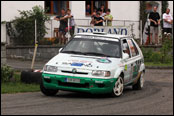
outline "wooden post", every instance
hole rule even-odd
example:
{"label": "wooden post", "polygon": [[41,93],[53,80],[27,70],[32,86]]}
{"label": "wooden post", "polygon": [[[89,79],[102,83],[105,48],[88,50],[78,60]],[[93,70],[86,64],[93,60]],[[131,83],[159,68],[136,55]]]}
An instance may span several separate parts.
{"label": "wooden post", "polygon": [[37,24],[36,26],[37,23],[35,18],[35,47],[33,55],[32,63],[31,68],[33,70],[35,59],[36,54],[37,50],[38,43],[37,40]]}

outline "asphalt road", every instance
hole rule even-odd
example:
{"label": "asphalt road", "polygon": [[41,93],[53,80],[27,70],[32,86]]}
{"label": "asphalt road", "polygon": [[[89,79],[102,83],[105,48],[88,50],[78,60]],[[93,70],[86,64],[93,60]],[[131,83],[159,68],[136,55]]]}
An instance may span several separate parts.
{"label": "asphalt road", "polygon": [[51,97],[45,96],[40,92],[35,92],[11,94],[1,94],[1,114],[22,114],[26,115],[33,114],[67,114],[65,115],[74,114],[90,114],[88,115],[97,114],[152,114],[150,115],[157,114],[173,114],[173,70],[161,70],[147,69],[145,76],[145,85],[143,90],[136,91],[131,89],[130,87],[125,88],[124,93],[121,97],[113,98],[107,95],[95,95],[80,93],[73,92],[61,91],[55,96]]}

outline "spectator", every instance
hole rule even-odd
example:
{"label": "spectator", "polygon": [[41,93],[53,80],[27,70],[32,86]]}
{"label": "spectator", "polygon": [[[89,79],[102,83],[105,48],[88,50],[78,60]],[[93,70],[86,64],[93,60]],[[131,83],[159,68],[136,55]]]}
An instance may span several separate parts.
{"label": "spectator", "polygon": [[105,4],[102,4],[100,9],[101,9],[104,14],[106,11],[104,5]]}
{"label": "spectator", "polygon": [[149,17],[150,23],[150,43],[151,45],[153,40],[152,35],[155,34],[155,45],[159,44],[158,43],[158,25],[160,25],[160,16],[158,12],[157,13],[157,8],[156,5],[153,9],[154,11],[150,13]]}
{"label": "spectator", "polygon": [[71,14],[71,10],[69,9],[67,9],[67,15],[64,17],[69,18],[70,18],[69,22],[70,20],[69,25],[70,23],[69,27],[70,25],[70,32],[71,38],[74,34],[75,24],[74,17],[74,16],[75,15]]}
{"label": "spectator", "polygon": [[108,26],[112,26],[112,23],[113,17],[110,13],[110,9],[107,9],[106,13],[106,17],[105,15],[104,19],[106,22],[107,27]]}
{"label": "spectator", "polygon": [[91,17],[91,20],[90,25],[93,26],[94,26],[95,22],[96,12],[94,11]]}
{"label": "spectator", "polygon": [[104,20],[104,16],[107,14],[105,13],[100,9],[98,11],[100,14],[100,18],[101,16]]}
{"label": "spectator", "polygon": [[94,27],[95,26],[103,26],[103,19],[104,18],[100,17],[100,13],[98,12],[96,15],[95,19],[94,17],[95,23]]}
{"label": "spectator", "polygon": [[91,8],[89,4],[86,6],[86,15],[91,15]]}
{"label": "spectator", "polygon": [[97,12],[97,8],[93,8],[95,9],[92,11],[96,13]]}
{"label": "spectator", "polygon": [[65,30],[67,26],[67,20],[65,16],[66,14],[65,15],[65,11],[63,8],[61,11],[61,15],[60,16],[56,16],[54,19],[58,21],[60,21],[59,30],[60,35],[60,39],[59,44],[65,44],[66,42],[65,34],[66,34]]}
{"label": "spectator", "polygon": [[172,30],[173,18],[171,14],[170,15],[170,10],[168,7],[166,10],[166,13],[163,14],[163,33],[166,34],[172,34]]}

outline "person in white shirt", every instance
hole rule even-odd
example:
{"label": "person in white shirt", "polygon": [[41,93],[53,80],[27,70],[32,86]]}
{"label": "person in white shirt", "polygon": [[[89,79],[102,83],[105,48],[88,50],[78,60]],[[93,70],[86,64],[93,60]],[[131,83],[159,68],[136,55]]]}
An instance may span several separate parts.
{"label": "person in white shirt", "polygon": [[170,15],[170,10],[168,7],[166,10],[166,13],[163,14],[163,33],[165,34],[169,34],[170,33],[171,35],[172,31],[173,18],[171,14]]}
{"label": "person in white shirt", "polygon": [[70,28],[69,26],[70,31],[70,35],[73,36],[74,34],[75,25],[74,16],[75,15],[71,14],[71,10],[69,9],[67,9],[67,15],[65,15],[65,17],[70,19],[69,22],[70,26],[69,24]]}

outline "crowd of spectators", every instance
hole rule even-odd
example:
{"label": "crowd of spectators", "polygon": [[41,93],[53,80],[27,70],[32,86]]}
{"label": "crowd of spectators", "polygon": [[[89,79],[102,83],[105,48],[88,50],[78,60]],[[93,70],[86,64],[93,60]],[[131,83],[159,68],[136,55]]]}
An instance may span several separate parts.
{"label": "crowd of spectators", "polygon": [[[104,26],[103,23],[105,23],[105,26],[112,26],[113,16],[109,13],[111,13],[111,10],[104,7],[104,5],[101,5],[101,7],[97,9],[98,8],[94,8],[92,14],[91,11],[91,6],[88,4],[86,8],[86,14],[91,16],[91,20],[90,25],[93,26]],[[66,12],[63,8],[61,11],[61,15],[54,18],[55,20],[60,21],[59,30],[61,43],[65,44],[67,41],[65,36],[69,29],[69,31],[71,36],[73,36],[75,27],[74,15],[72,14],[70,9],[66,9],[68,10]],[[155,6],[154,8],[153,6],[153,11],[151,12],[150,13],[149,17],[148,17],[150,21],[150,44],[157,45],[158,45],[159,41],[158,36],[159,31],[158,33],[160,22],[161,20],[160,15],[157,11],[157,8],[159,8]],[[172,34],[172,30],[173,18],[171,14],[170,15],[170,10],[171,9],[167,8],[166,13],[165,12],[162,16],[163,24],[163,34],[167,35],[171,35]],[[68,20],[69,22],[69,28],[68,25]],[[153,42],[155,39],[155,43]],[[152,36],[155,35],[155,37]]]}

